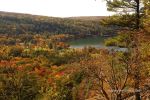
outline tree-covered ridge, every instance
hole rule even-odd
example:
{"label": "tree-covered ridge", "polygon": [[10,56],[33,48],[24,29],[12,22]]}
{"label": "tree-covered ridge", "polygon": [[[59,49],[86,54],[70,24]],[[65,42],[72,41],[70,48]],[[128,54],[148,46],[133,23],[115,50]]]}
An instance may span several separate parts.
{"label": "tree-covered ridge", "polygon": [[53,17],[39,16],[35,15],[21,14],[14,13],[0,12],[0,34],[7,34],[5,33],[12,34],[22,34],[26,33],[31,34],[37,33],[36,34],[48,33],[59,34],[63,33],[79,35],[77,34],[88,35],[94,34],[92,35],[94,35],[105,32],[105,28],[100,25],[100,23],[99,19],[101,19],[101,17],[99,18],[97,17],[89,19],[89,17],[86,18],[90,20],[83,20],[83,18],[57,18]]}
{"label": "tree-covered ridge", "polygon": [[[149,100],[150,98],[150,30],[150,0],[143,0],[144,8],[143,10],[144,12],[142,16],[136,12],[132,14],[115,15],[102,20],[100,22],[102,24],[106,27],[112,27],[117,31],[117,37],[113,37],[106,41],[106,45],[109,45],[122,47],[126,47],[128,51],[117,51],[113,49],[112,50],[91,48],[93,47],[79,49],[67,48],[70,46],[62,42],[62,41],[67,39],[80,37],[85,35],[79,30],[80,34],[75,36],[71,33],[56,34],[52,32],[45,32],[44,27],[40,28],[44,32],[34,32],[37,34],[32,34],[25,27],[26,31],[23,32],[27,34],[15,34],[15,29],[19,29],[24,30],[21,28],[14,28],[14,33],[12,30],[12,36],[8,33],[0,34],[0,100]],[[34,26],[39,22],[43,25],[43,23],[56,23],[52,24],[57,28],[55,25],[67,25],[63,22],[71,23],[67,26],[73,26],[79,29],[84,29],[84,25],[88,27],[91,26],[96,27],[94,23],[98,23],[99,21],[83,20],[79,18],[64,18],[50,18],[38,16],[22,15],[14,15],[12,14],[10,18],[17,18],[18,23],[25,17],[25,18],[34,20],[35,22],[36,24],[30,24]],[[128,8],[128,5],[124,5],[131,1],[129,0],[110,0],[109,6],[114,7],[121,7],[122,3],[123,3],[123,7]],[[9,24],[15,26],[14,20],[4,27],[2,27],[8,31],[10,31]],[[141,0],[130,0],[136,2],[135,3]],[[109,28],[105,28],[108,29],[104,32],[108,32]],[[25,26],[27,21],[24,21]],[[18,26],[24,22],[19,23]],[[10,15],[6,13],[6,16]],[[18,20],[19,17],[21,20]],[[74,21],[74,24],[71,22]]]}

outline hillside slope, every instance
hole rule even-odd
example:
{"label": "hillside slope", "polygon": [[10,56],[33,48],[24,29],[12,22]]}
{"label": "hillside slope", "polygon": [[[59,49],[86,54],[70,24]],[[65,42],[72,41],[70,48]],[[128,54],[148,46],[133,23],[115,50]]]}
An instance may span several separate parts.
{"label": "hillside slope", "polygon": [[105,17],[80,17],[62,18],[53,17],[41,16],[25,14],[14,13],[6,12],[0,12],[0,34],[25,34],[23,33],[30,34],[40,34],[44,33],[57,34],[65,33],[70,34],[82,34],[84,35],[95,34],[99,33],[104,32],[105,28],[100,25],[100,20]]}

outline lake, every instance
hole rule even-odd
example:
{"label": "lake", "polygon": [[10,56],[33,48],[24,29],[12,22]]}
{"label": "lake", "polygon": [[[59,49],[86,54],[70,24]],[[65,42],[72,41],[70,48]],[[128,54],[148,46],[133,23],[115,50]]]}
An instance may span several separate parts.
{"label": "lake", "polygon": [[75,40],[69,41],[68,43],[70,46],[70,48],[80,48],[89,47],[102,48],[111,50],[112,49],[119,51],[127,51],[127,48],[122,48],[114,46],[105,46],[104,41],[108,38],[106,37],[97,36],[95,37],[91,37],[83,38]]}

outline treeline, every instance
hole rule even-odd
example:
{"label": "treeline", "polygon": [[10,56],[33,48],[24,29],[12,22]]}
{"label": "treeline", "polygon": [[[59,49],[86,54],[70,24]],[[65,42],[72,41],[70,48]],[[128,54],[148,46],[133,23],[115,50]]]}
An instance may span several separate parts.
{"label": "treeline", "polygon": [[[24,14],[10,13],[4,12],[0,12],[0,34],[18,34],[41,34],[45,33],[52,34],[62,34],[60,33],[79,35],[77,34],[84,35],[96,35],[102,33],[106,33],[106,28],[100,25],[100,20],[101,18],[96,17],[94,21],[94,19],[88,20],[84,20],[81,18],[60,18],[41,16]],[[89,17],[86,18],[89,19]],[[103,16],[102,19],[104,18]],[[108,28],[107,29],[108,31]]]}

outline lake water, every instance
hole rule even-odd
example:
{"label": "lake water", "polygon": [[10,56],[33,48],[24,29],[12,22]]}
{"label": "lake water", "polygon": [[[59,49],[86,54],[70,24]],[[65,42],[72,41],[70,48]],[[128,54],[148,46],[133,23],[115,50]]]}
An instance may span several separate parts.
{"label": "lake water", "polygon": [[119,51],[127,51],[127,48],[121,48],[114,46],[108,46],[110,47],[106,46],[105,46],[104,42],[106,38],[107,39],[106,37],[95,36],[97,37],[91,37],[83,38],[75,40],[73,40],[67,43],[70,45],[70,48],[80,48],[89,47],[102,48],[111,50],[112,49]]}

